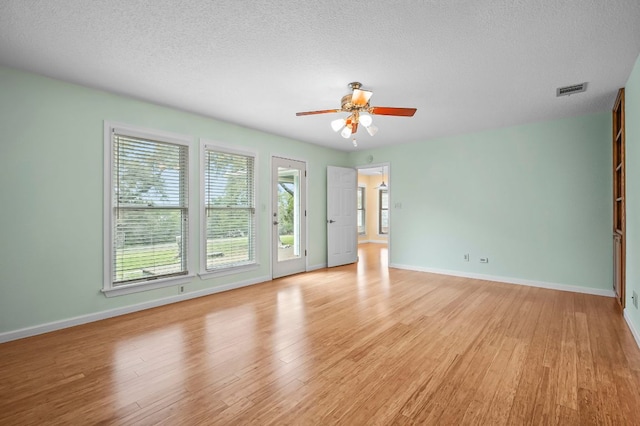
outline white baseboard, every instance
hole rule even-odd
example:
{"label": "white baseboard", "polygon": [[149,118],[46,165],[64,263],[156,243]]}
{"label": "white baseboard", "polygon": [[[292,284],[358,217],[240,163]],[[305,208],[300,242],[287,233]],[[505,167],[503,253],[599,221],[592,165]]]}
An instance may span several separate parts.
{"label": "white baseboard", "polygon": [[505,283],[550,289],[603,296],[611,297],[615,297],[614,290],[597,289],[571,285],[521,279],[517,278],[497,276],[456,271],[412,266],[408,265],[390,264],[389,266],[395,268],[453,276],[454,276]]}
{"label": "white baseboard", "polygon": [[628,326],[639,348],[640,348],[640,334],[636,328],[635,327],[629,315],[628,314],[628,308],[624,308],[623,315]]}
{"label": "white baseboard", "polygon": [[170,304],[200,297],[231,290],[247,286],[270,281],[270,277],[265,276],[252,279],[218,286],[181,294],[128,306],[94,313],[79,316],[7,332],[0,333],[0,343],[6,342],[75,326],[135,312]]}

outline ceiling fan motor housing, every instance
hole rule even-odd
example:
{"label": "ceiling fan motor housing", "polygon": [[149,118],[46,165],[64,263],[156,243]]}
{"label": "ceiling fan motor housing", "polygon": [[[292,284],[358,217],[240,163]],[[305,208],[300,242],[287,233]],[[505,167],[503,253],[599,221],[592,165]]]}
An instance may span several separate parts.
{"label": "ceiling fan motor housing", "polygon": [[369,105],[370,104],[367,104],[363,106],[354,105],[352,102],[352,94],[348,94],[344,96],[343,95],[341,102],[341,109],[344,111],[349,112],[360,111],[368,109]]}

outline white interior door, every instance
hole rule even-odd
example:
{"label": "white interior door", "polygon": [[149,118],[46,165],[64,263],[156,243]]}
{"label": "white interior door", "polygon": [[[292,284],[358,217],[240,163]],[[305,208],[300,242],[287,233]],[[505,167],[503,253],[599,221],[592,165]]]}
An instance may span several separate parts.
{"label": "white interior door", "polygon": [[272,157],[272,277],[276,278],[306,271],[306,166],[304,162],[276,157]]}
{"label": "white interior door", "polygon": [[357,262],[357,174],[356,169],[331,166],[327,167],[327,245],[328,249],[327,258],[328,267],[337,266]]}

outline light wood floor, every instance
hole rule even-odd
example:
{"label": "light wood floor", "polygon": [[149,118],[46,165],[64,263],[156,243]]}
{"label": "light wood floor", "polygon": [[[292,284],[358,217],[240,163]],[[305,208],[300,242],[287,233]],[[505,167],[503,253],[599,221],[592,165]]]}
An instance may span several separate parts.
{"label": "light wood floor", "polygon": [[385,268],[386,248],[373,244],[361,246],[360,264],[314,272],[0,345],[0,425],[27,424],[336,424],[355,425],[368,424],[563,424],[640,424],[640,353],[613,299],[609,298]]}

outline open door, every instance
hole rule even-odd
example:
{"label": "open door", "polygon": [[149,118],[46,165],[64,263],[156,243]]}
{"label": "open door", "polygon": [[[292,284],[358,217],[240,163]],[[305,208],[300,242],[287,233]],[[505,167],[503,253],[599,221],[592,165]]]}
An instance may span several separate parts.
{"label": "open door", "polygon": [[356,169],[331,166],[327,167],[327,266],[332,267],[357,262],[357,174]]}
{"label": "open door", "polygon": [[625,109],[624,88],[619,90],[613,110],[613,215],[614,268],[613,286],[617,300],[622,308],[625,309],[625,303],[626,283],[625,279],[626,251],[626,206],[625,202],[626,192],[625,149]]}

